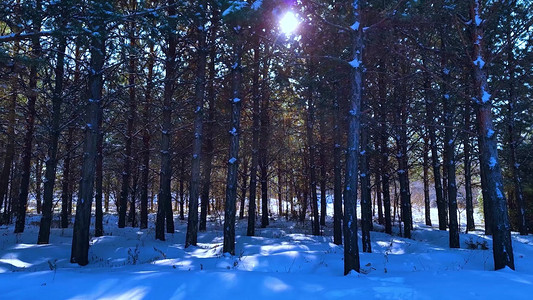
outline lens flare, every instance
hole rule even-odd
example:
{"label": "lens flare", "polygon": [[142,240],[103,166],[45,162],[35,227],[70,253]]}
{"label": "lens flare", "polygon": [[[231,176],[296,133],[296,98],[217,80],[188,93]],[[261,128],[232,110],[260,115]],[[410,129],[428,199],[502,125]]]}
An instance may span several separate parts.
{"label": "lens flare", "polygon": [[300,22],[294,13],[289,11],[281,18],[279,25],[281,30],[284,34],[288,35],[294,32],[297,28]]}

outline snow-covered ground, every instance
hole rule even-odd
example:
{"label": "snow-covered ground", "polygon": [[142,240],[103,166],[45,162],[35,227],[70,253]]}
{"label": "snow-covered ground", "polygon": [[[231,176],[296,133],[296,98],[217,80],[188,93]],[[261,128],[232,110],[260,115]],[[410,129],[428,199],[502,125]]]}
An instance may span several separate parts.
{"label": "snow-covered ground", "polygon": [[[485,245],[491,248],[491,239],[483,235],[481,231],[461,235],[461,249],[448,249],[448,234],[417,223],[412,240],[377,232],[372,232],[372,253],[361,253],[362,273],[343,276],[343,248],[332,243],[330,222],[322,237],[309,236],[309,225],[282,220],[273,220],[269,228],[256,230],[257,237],[246,237],[246,220],[239,221],[237,228],[237,256],[222,255],[222,225],[217,222],[209,222],[207,233],[199,233],[199,247],[183,248],[187,223],[176,219],[176,233],[168,234],[165,242],[154,240],[154,227],[144,230],[130,228],[118,229],[116,216],[106,215],[104,220],[106,236],[92,239],[90,250],[90,265],[83,267],[69,263],[72,229],[52,229],[51,245],[36,245],[39,217],[30,216],[24,234],[14,235],[12,226],[0,227],[0,299],[137,299],[380,299],[530,299],[533,289],[533,237],[513,235],[516,272],[509,269],[493,271],[492,251],[480,249]],[[469,249],[466,244],[478,245],[479,249]]]}

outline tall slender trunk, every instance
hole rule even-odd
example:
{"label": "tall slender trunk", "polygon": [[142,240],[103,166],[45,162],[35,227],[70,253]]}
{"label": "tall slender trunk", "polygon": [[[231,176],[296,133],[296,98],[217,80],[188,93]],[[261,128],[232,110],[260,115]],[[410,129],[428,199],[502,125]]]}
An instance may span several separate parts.
{"label": "tall slender trunk", "polygon": [[51,125],[49,146],[48,151],[48,157],[46,165],[43,201],[43,212],[41,220],[37,244],[48,244],[49,242],[50,229],[52,218],[52,213],[54,190],[55,181],[56,177],[57,159],[58,142],[61,131],[60,127],[61,117],[61,106],[63,99],[64,63],[65,61],[65,52],[67,44],[66,37],[61,37],[59,43],[57,55],[57,60],[55,70],[55,85],[52,97],[52,117],[50,121]]}
{"label": "tall slender trunk", "polygon": [[528,228],[526,214],[526,209],[520,175],[519,165],[517,158],[516,150],[519,142],[517,137],[519,137],[520,133],[516,134],[515,117],[516,91],[515,82],[515,70],[516,66],[512,43],[512,29],[509,23],[507,30],[507,60],[508,58],[507,70],[509,78],[509,97],[507,113],[508,133],[509,138],[508,142],[509,148],[509,163],[511,167],[512,178],[514,189],[514,201],[518,207],[517,208],[517,216],[520,235],[528,235]]}
{"label": "tall slender trunk", "polygon": [[225,206],[224,229],[224,233],[223,252],[235,255],[235,224],[236,206],[237,188],[239,157],[240,118],[241,112],[242,67],[241,63],[243,51],[242,33],[240,29],[236,29],[235,39],[233,51],[232,78],[232,98],[230,99],[231,105],[231,129],[229,130],[230,138],[228,165]]}
{"label": "tall slender trunk", "polygon": [[[134,52],[136,47],[135,30],[135,23],[133,20],[128,31],[129,39],[129,48],[128,81],[129,99],[128,103],[129,109],[127,117],[127,124],[124,157],[122,175],[122,183],[119,206],[119,211],[118,228],[124,228],[126,224],[127,205],[130,192],[130,185],[132,169],[132,148],[134,129],[136,118],[136,87],[135,83],[136,73],[136,67],[135,63],[136,57]],[[130,0],[130,9],[135,10],[135,2]]]}
{"label": "tall slender trunk", "polygon": [[361,112],[360,109],[362,94],[363,75],[362,56],[363,48],[362,29],[359,25],[361,21],[360,10],[360,4],[358,0],[353,0],[353,6],[354,24],[358,24],[357,28],[351,34],[351,47],[353,59],[351,63],[350,78],[351,91],[349,101],[349,109],[347,117],[348,125],[346,163],[344,199],[344,276],[353,270],[359,272],[360,268],[357,226],[357,198],[359,158],[360,144],[359,136]]}
{"label": "tall slender trunk", "polygon": [[316,163],[315,161],[316,147],[314,136],[315,113],[314,88],[314,73],[313,62],[311,62],[308,68],[309,80],[307,103],[307,113],[306,132],[308,148],[307,152],[309,161],[309,187],[311,195],[311,204],[313,217],[312,226],[312,231],[313,235],[320,235],[319,213],[318,206],[317,188]]}
{"label": "tall slender trunk", "polygon": [[389,149],[388,144],[389,136],[387,130],[387,116],[388,114],[386,102],[387,93],[386,88],[386,83],[383,71],[378,78],[379,82],[378,87],[380,102],[380,112],[379,116],[380,124],[379,128],[380,136],[379,140],[380,146],[380,154],[381,158],[380,161],[381,179],[383,198],[385,226],[385,232],[388,234],[392,234],[392,226],[391,203],[390,190],[389,157]]}
{"label": "tall slender trunk", "polygon": [[[128,223],[133,227],[137,227],[136,209],[138,185],[139,173],[139,160],[138,151],[134,150],[134,154],[132,160],[135,164],[132,171],[131,192],[130,198],[129,202],[130,202],[128,213]],[[134,143],[133,148],[134,149],[137,147]]]}
{"label": "tall slender trunk", "polygon": [[[21,168],[22,172],[17,205],[16,210],[16,220],[14,232],[16,233],[20,233],[24,232],[26,214],[29,188],[30,182],[31,162],[33,146],[34,127],[36,114],[36,103],[38,95],[37,87],[38,75],[38,65],[36,61],[30,67],[28,91],[27,95],[26,129],[25,129],[24,142],[22,152],[22,163]],[[37,10],[36,17],[33,21],[33,31],[38,33],[41,29],[41,15],[42,7],[41,0],[37,0],[35,5]],[[36,36],[32,38],[32,59],[39,60],[41,53],[40,37]]]}
{"label": "tall slender trunk", "polygon": [[165,222],[167,226],[167,232],[174,232],[174,226],[172,217],[171,196],[171,179],[172,171],[171,156],[170,152],[172,123],[171,119],[172,109],[172,99],[175,87],[174,85],[177,65],[176,60],[177,34],[175,33],[176,25],[176,21],[174,17],[176,13],[175,0],[167,0],[168,8],[168,22],[169,28],[167,34],[167,45],[165,68],[166,72],[165,79],[163,101],[161,148],[160,188],[158,199],[158,207],[156,221],[156,239],[165,240]]}
{"label": "tall slender trunk", "polygon": [[[102,207],[103,185],[103,132],[104,131],[100,130],[97,140],[97,153],[96,157],[95,180],[95,236],[98,237],[104,235],[103,228],[103,212]],[[102,121],[103,107],[99,111],[98,123],[99,128],[102,128]]]}
{"label": "tall slender trunk", "polygon": [[150,47],[147,67],[148,71],[147,81],[145,95],[145,101],[143,107],[143,122],[144,126],[143,130],[142,141],[143,148],[141,153],[142,157],[141,176],[140,207],[140,228],[144,229],[148,228],[148,192],[150,164],[150,142],[151,138],[150,121],[153,88],[155,55],[154,48],[154,44],[150,43]]}
{"label": "tall slender trunk", "polygon": [[[384,219],[383,212],[382,188],[381,185],[381,169],[379,166],[381,162],[379,157],[375,157],[377,158],[375,162],[376,162],[374,181],[376,192],[377,207],[378,215],[378,224],[383,225],[385,221]],[[377,141],[376,141],[375,145],[375,149],[379,151],[379,145]]]}
{"label": "tall slender trunk", "polygon": [[213,24],[210,31],[209,40],[209,62],[207,66],[209,74],[209,81],[207,87],[206,95],[209,106],[207,113],[207,118],[205,126],[205,135],[204,139],[205,143],[205,154],[204,158],[202,190],[201,195],[201,203],[200,220],[199,231],[205,231],[206,229],[207,217],[209,208],[211,180],[211,176],[214,153],[214,143],[213,139],[215,124],[216,101],[215,80],[216,76],[215,62],[216,64],[217,52],[216,41],[218,28],[219,16],[219,10],[217,1],[211,1],[212,13],[211,23]]}
{"label": "tall slender trunk", "polygon": [[269,116],[269,107],[270,103],[268,86],[267,81],[268,63],[266,57],[263,63],[263,75],[261,99],[260,118],[259,154],[259,164],[261,188],[261,206],[262,210],[261,215],[261,227],[264,228],[269,225],[269,210],[268,187],[268,164],[269,156],[268,152],[270,123]]}
{"label": "tall slender trunk", "polygon": [[185,190],[185,160],[182,156],[180,166],[179,188],[179,195],[180,199],[179,208],[179,216],[180,220],[185,220],[184,215],[185,195],[184,188]]}
{"label": "tall slender trunk", "polygon": [[466,212],[467,226],[466,230],[469,231],[475,230],[474,215],[473,197],[472,192],[471,151],[470,133],[471,127],[471,105],[470,101],[466,101],[465,106],[464,124],[466,131],[463,138],[464,171],[465,183],[465,190]]}
{"label": "tall slender trunk", "polygon": [[[198,219],[198,199],[200,195],[201,175],[202,147],[204,114],[203,112],[205,92],[206,78],[207,48],[206,50],[206,32],[204,27],[205,21],[201,11],[199,12],[197,28],[198,28],[198,53],[195,88],[195,107],[194,112],[195,116],[194,125],[194,134],[191,165],[191,176],[189,188],[189,210],[187,226],[186,240],[185,245],[197,245]],[[201,1],[205,8],[206,1]]]}
{"label": "tall slender trunk", "polygon": [[[15,70],[18,65],[14,62],[11,70],[13,74],[11,81],[11,97],[8,101],[9,104],[7,108],[7,133],[6,131],[7,141],[5,152],[4,161],[0,175],[0,210],[2,209],[5,198],[6,199],[4,212],[7,212],[8,201],[9,197],[9,189],[10,178],[13,179],[10,175],[15,157],[15,144],[16,106],[18,95],[18,79]],[[14,51],[14,57],[18,52],[19,44],[15,42]],[[0,224],[3,224],[5,220],[0,216]]]}
{"label": "tall slender trunk", "polygon": [[277,170],[278,190],[278,215],[281,219],[281,217],[283,214],[283,208],[282,199],[283,189],[282,170],[282,162],[280,161],[277,162],[278,167]]}
{"label": "tall slender trunk", "polygon": [[71,188],[72,190],[71,181],[71,163],[72,155],[71,153],[72,149],[74,128],[71,126],[69,126],[67,135],[67,139],[65,147],[65,153],[66,153],[63,164],[62,184],[61,203],[62,201],[61,212],[61,228],[68,228],[70,220],[69,208],[69,204],[72,200],[72,195]]}
{"label": "tall slender trunk", "polygon": [[36,175],[35,182],[35,194],[36,206],[37,214],[41,214],[42,210],[42,190],[41,192],[42,179],[43,163],[42,159],[38,158],[35,166],[36,168],[35,177]]}
{"label": "tall slender trunk", "polygon": [[403,229],[404,237],[411,238],[412,224],[412,218],[410,194],[409,181],[409,169],[407,152],[408,148],[407,127],[407,103],[403,89],[399,92],[400,102],[400,106],[396,116],[399,126],[398,131],[398,137],[397,141],[398,149],[397,157],[399,169],[398,170],[398,179],[400,187],[400,194],[401,216],[400,220],[403,222]]}
{"label": "tall slender trunk", "polygon": [[429,144],[428,131],[429,131],[426,127],[423,133],[424,144],[423,149],[423,174],[424,196],[424,200],[425,222],[426,226],[432,226],[431,217],[431,212],[430,197],[429,188],[430,184],[429,175]]}
{"label": "tall slender trunk", "polygon": [[326,157],[326,149],[325,136],[326,132],[325,117],[325,112],[321,112],[319,117],[320,129],[320,148],[319,152],[320,170],[320,191],[321,195],[320,200],[321,207],[320,208],[320,225],[324,226],[326,225],[327,203],[327,196],[326,198],[327,189],[326,182],[327,184]]}
{"label": "tall slender trunk", "polygon": [[[370,164],[369,153],[370,149],[369,144],[369,127],[368,120],[363,120],[360,132],[361,145],[360,152],[360,173],[361,195],[361,220],[362,242],[363,252],[372,253],[371,246],[370,232],[372,228],[372,214],[371,191],[371,186],[369,170]],[[367,108],[366,103],[364,108]]]}
{"label": "tall slender trunk", "polygon": [[341,152],[342,152],[341,147],[342,140],[341,136],[340,107],[336,96],[334,102],[334,133],[333,131],[334,139],[334,148],[333,152],[334,166],[334,197],[333,201],[334,209],[333,221],[334,237],[334,242],[337,246],[342,244],[342,220],[343,216],[342,205],[342,187]]}
{"label": "tall slender trunk", "polygon": [[97,151],[97,143],[100,132],[99,121],[101,106],[101,99],[103,84],[103,68],[106,48],[105,43],[106,38],[105,23],[101,15],[96,13],[103,9],[112,10],[111,6],[107,1],[99,0],[93,2],[95,12],[90,27],[93,31],[98,33],[91,36],[91,55],[89,80],[88,83],[89,97],[86,107],[86,122],[82,169],[82,175],[80,183],[74,228],[71,257],[70,261],[83,266],[88,264],[89,260],[88,256],[89,244],[89,232],[94,184],[94,179]]}
{"label": "tall slender trunk", "polygon": [[488,85],[486,68],[484,68],[485,62],[483,52],[483,43],[484,31],[482,26],[483,20],[481,17],[481,0],[471,0],[471,15],[473,22],[473,32],[474,60],[473,65],[475,81],[475,93],[478,104],[477,108],[478,120],[478,131],[481,162],[485,167],[486,171],[485,182],[488,197],[483,200],[488,202],[492,212],[491,226],[493,230],[493,251],[495,270],[501,269],[507,266],[514,270],[514,258],[512,246],[510,227],[508,216],[506,199],[503,190],[503,180],[499,163],[496,136],[493,125],[492,116],[492,106],[491,97]]}
{"label": "tall slender trunk", "polygon": [[245,203],[247,189],[248,167],[248,159],[244,157],[243,162],[243,169],[241,178],[242,178],[241,188],[240,199],[240,204],[239,219],[244,219]]}
{"label": "tall slender trunk", "polygon": [[438,154],[436,133],[435,106],[433,95],[431,91],[431,82],[428,74],[425,74],[424,83],[424,89],[425,103],[427,116],[426,120],[427,126],[431,126],[428,128],[431,153],[433,174],[439,222],[439,230],[446,230],[447,226],[447,216],[441,178],[440,167],[440,162]]}
{"label": "tall slender trunk", "polygon": [[[449,244],[450,248],[460,248],[459,233],[459,228],[457,212],[457,198],[456,175],[455,148],[455,136],[453,132],[454,126],[454,112],[456,108],[455,97],[449,95],[445,84],[441,88],[441,93],[443,104],[444,126],[444,158],[445,172],[443,177],[446,178],[447,186],[445,187],[447,191],[449,226]],[[441,32],[441,38],[441,75],[444,81],[448,82],[452,82],[452,78],[449,74],[450,72],[447,66],[448,61],[446,51],[446,42],[444,36],[445,24]]]}
{"label": "tall slender trunk", "polygon": [[255,41],[253,70],[252,79],[252,115],[253,113],[252,122],[252,151],[251,156],[250,177],[249,200],[247,236],[254,236],[255,234],[256,203],[257,181],[257,169],[259,162],[259,145],[260,123],[260,99],[259,88],[260,64],[259,60],[260,56],[259,40]]}

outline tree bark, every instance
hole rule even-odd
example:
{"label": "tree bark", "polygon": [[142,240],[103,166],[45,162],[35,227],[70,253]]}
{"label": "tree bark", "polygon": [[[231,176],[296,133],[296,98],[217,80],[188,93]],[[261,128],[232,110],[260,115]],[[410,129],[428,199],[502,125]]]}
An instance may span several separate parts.
{"label": "tree bark", "polygon": [[209,81],[206,93],[209,105],[205,129],[205,151],[203,171],[203,181],[202,185],[200,221],[199,230],[204,232],[206,229],[207,217],[209,208],[211,180],[211,176],[214,153],[214,143],[213,139],[215,124],[216,100],[215,84],[216,72],[215,66],[217,55],[216,42],[219,18],[219,10],[217,1],[211,1],[212,11],[213,9],[211,21],[212,25],[209,38],[209,62],[207,66],[209,74]]}
{"label": "tree bark", "polygon": [[[22,151],[22,163],[21,168],[22,172],[17,205],[16,208],[16,220],[14,232],[16,233],[20,233],[24,232],[26,214],[29,188],[30,182],[31,162],[33,146],[33,139],[35,128],[34,128],[36,112],[37,91],[38,71],[38,65],[36,61],[30,67],[26,117],[26,124],[23,148]],[[42,51],[39,36],[34,36],[32,39],[32,59],[39,59]],[[40,0],[36,0],[37,17],[33,21],[34,32],[40,32],[42,19],[41,21],[42,4]]]}
{"label": "tree bark", "polygon": [[424,195],[425,221],[426,226],[432,226],[431,217],[430,192],[429,191],[430,182],[429,177],[429,148],[428,129],[426,128],[423,133],[424,146],[423,147],[423,173]]}
{"label": "tree bark", "polygon": [[232,87],[231,112],[231,121],[229,154],[226,191],[224,226],[224,233],[223,252],[235,255],[235,222],[236,208],[237,186],[238,175],[239,155],[240,118],[241,110],[241,100],[242,68],[241,61],[243,52],[242,29],[236,29],[233,58],[232,71]]}
{"label": "tree bark", "polygon": [[[207,51],[206,46],[206,35],[204,26],[205,22],[204,16],[199,12],[197,23],[198,33],[198,46],[197,48],[198,54],[195,87],[195,104],[194,134],[191,165],[191,178],[189,188],[189,210],[187,226],[186,240],[185,245],[197,245],[198,219],[198,199],[200,195],[201,175],[202,149],[204,112],[203,111],[205,96]],[[203,7],[205,7],[207,1],[201,1]]]}
{"label": "tree bark", "polygon": [[95,166],[97,151],[97,141],[100,133],[99,122],[99,118],[101,107],[101,97],[103,85],[103,67],[106,49],[105,44],[106,35],[103,15],[96,13],[103,9],[112,10],[111,6],[107,1],[99,0],[93,2],[94,15],[90,27],[92,31],[98,33],[91,36],[91,52],[90,71],[88,84],[89,90],[89,96],[86,107],[86,123],[82,170],[82,177],[80,183],[72,243],[71,262],[83,266],[89,263],[88,253],[89,247],[89,232],[91,213],[91,209],[94,187],[94,182]]}
{"label": "tree bark", "polygon": [[[345,180],[344,199],[344,275],[348,274],[352,271],[360,272],[357,225],[357,199],[359,156],[358,154],[360,145],[359,136],[361,112],[360,109],[362,94],[363,72],[362,61],[363,43],[361,26],[357,26],[359,27],[351,33],[352,60],[350,74],[351,93],[349,102],[347,143]],[[354,24],[360,24],[361,19],[360,12],[360,4],[358,0],[354,0],[353,5]]]}
{"label": "tree bark", "polygon": [[389,136],[387,130],[387,115],[386,96],[387,98],[386,84],[383,71],[381,72],[378,78],[380,105],[380,115],[379,113],[380,123],[379,129],[380,135],[380,153],[381,157],[380,161],[381,179],[383,198],[385,225],[385,232],[388,234],[392,234],[392,226],[391,203],[390,190],[389,157],[389,149],[388,144]]}
{"label": "tree bark", "polygon": [[342,188],[341,151],[341,146],[342,140],[341,138],[340,109],[337,97],[335,97],[334,108],[334,148],[333,152],[334,166],[334,197],[333,201],[334,209],[333,223],[334,237],[334,244],[338,245],[342,245],[342,220],[343,216],[342,205]]}
{"label": "tree bark", "polygon": [[37,244],[49,244],[49,239],[52,216],[53,199],[57,165],[57,154],[59,137],[61,132],[60,126],[61,118],[61,106],[63,99],[64,63],[65,61],[65,52],[67,44],[66,37],[61,37],[59,41],[55,71],[55,85],[52,97],[52,117],[50,121],[51,125],[49,146],[48,151],[48,158],[46,162],[45,180],[43,198],[43,210],[38,237]]}
{"label": "tree bark", "polygon": [[370,162],[369,159],[369,153],[370,149],[369,144],[369,128],[368,122],[366,119],[362,124],[360,132],[361,145],[360,152],[360,173],[361,195],[361,220],[362,242],[363,252],[372,253],[371,246],[370,232],[372,228],[372,214],[371,191],[371,185],[369,171]]}
{"label": "tree bark", "polygon": [[446,230],[447,226],[447,216],[444,199],[440,169],[440,162],[438,154],[435,121],[435,105],[432,93],[431,92],[431,83],[429,78],[429,74],[425,74],[424,85],[424,89],[425,103],[427,115],[426,122],[429,127],[428,131],[431,151],[433,175],[434,181],[439,223],[439,230]]}
{"label": "tree bark", "polygon": [[172,123],[171,119],[172,109],[172,98],[175,88],[174,84],[176,73],[176,58],[177,36],[175,32],[176,22],[173,16],[176,14],[175,0],[168,0],[168,17],[169,29],[167,33],[167,46],[165,66],[166,73],[165,78],[163,101],[162,127],[161,146],[161,151],[160,186],[159,195],[157,201],[158,207],[156,221],[156,239],[165,241],[165,222],[167,226],[167,232],[174,232],[174,228],[173,219],[168,217],[169,211],[172,216],[171,197],[171,179],[172,171],[171,156],[170,152]]}
{"label": "tree bark", "polygon": [[243,219],[244,217],[245,206],[245,202],[247,190],[247,183],[248,173],[247,175],[248,169],[248,159],[244,157],[243,162],[243,169],[241,179],[241,185],[240,202],[239,219]]}
{"label": "tree bark", "polygon": [[311,204],[313,217],[312,226],[312,233],[317,236],[320,235],[319,213],[318,206],[317,188],[316,163],[315,161],[316,147],[314,136],[315,113],[314,92],[314,72],[313,63],[312,61],[308,67],[309,81],[308,85],[307,108],[306,132],[308,151],[307,151],[309,162],[309,187],[311,195]]}
{"label": "tree bark", "polygon": [[528,229],[524,196],[521,182],[519,164],[517,160],[516,150],[518,145],[518,137],[521,135],[516,133],[515,118],[516,93],[515,90],[515,72],[516,64],[511,40],[512,36],[512,29],[509,23],[507,30],[507,40],[508,44],[507,49],[507,57],[508,59],[507,70],[509,78],[509,95],[507,115],[508,133],[509,138],[508,142],[509,148],[509,161],[511,168],[512,178],[514,190],[514,201],[518,207],[517,210],[518,227],[520,235],[528,235]]}
{"label": "tree bark", "polygon": [[[449,229],[449,244],[450,248],[460,248],[459,233],[459,227],[457,213],[457,197],[456,176],[455,147],[455,137],[453,132],[454,126],[454,112],[456,108],[454,98],[447,93],[446,85],[441,86],[441,94],[443,103],[444,119],[444,159],[445,171],[444,178],[446,178],[447,185],[446,190],[447,190]],[[441,75],[444,81],[448,82],[452,82],[452,78],[449,74],[449,69],[447,68],[446,45],[444,38],[444,32],[441,32],[441,69],[443,70]]]}
{"label": "tree bark", "polygon": [[470,101],[466,101],[465,106],[464,125],[466,129],[463,140],[464,169],[465,185],[465,198],[466,204],[467,232],[475,230],[474,215],[473,197],[472,192],[471,151],[470,133],[471,127],[471,105]]}
{"label": "tree bark", "polygon": [[147,68],[148,70],[147,82],[145,94],[145,100],[143,108],[143,120],[144,126],[143,130],[142,143],[143,147],[141,155],[142,155],[141,178],[140,205],[140,229],[144,229],[148,228],[148,188],[149,182],[150,160],[150,145],[151,135],[150,124],[151,120],[150,116],[151,112],[152,95],[153,89],[155,55],[153,42],[150,46]]}
{"label": "tree bark", "polygon": [[259,162],[259,144],[260,122],[260,105],[259,82],[259,71],[260,65],[259,61],[260,55],[259,41],[257,39],[254,50],[254,61],[252,79],[252,150],[251,157],[250,176],[249,199],[248,217],[247,236],[254,236],[255,234],[256,203],[257,183],[257,169]]}
{"label": "tree bark", "polygon": [[506,200],[503,191],[503,181],[498,156],[496,136],[493,125],[492,116],[492,102],[487,80],[487,73],[484,61],[482,49],[482,44],[484,35],[483,22],[481,18],[481,0],[471,0],[471,15],[473,22],[473,35],[474,53],[473,57],[477,59],[473,63],[475,79],[475,93],[478,104],[477,108],[478,120],[478,131],[481,162],[485,167],[486,171],[485,181],[488,198],[484,199],[491,208],[492,213],[493,247],[494,264],[496,270],[501,269],[507,266],[514,270],[514,258],[512,246],[510,227],[508,217]]}

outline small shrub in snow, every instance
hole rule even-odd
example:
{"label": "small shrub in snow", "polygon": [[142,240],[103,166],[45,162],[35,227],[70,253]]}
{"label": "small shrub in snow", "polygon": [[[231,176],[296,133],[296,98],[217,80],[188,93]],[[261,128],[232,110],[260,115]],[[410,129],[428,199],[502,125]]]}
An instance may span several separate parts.
{"label": "small shrub in snow", "polygon": [[483,250],[487,250],[489,249],[487,241],[483,240],[483,241],[476,240],[475,242],[471,237],[469,240],[465,241],[466,247],[468,249],[475,250],[479,249]]}
{"label": "small shrub in snow", "polygon": [[134,249],[130,248],[128,250],[128,263],[134,264],[135,266],[139,259],[139,254],[140,252],[138,246],[138,244]]}

